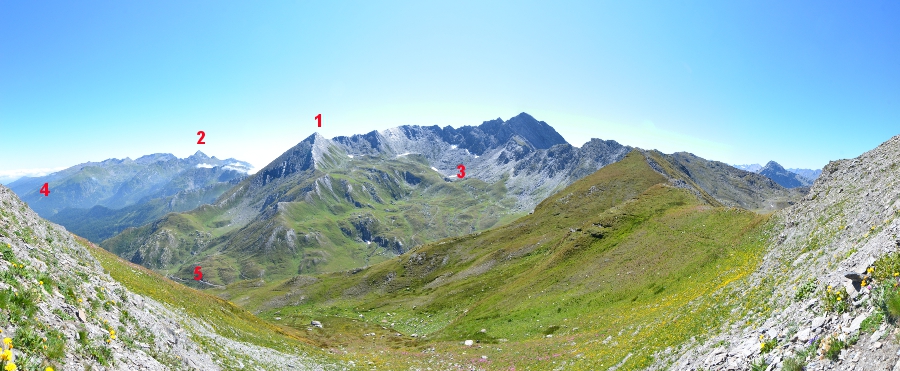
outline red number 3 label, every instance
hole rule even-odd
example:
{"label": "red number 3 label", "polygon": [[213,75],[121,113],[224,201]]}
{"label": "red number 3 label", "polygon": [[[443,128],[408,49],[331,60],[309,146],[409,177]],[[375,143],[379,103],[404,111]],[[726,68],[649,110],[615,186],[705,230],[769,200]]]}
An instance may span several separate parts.
{"label": "red number 3 label", "polygon": [[455,175],[459,178],[463,178],[465,175],[465,167],[463,164],[459,164],[457,167],[459,171],[459,174]]}

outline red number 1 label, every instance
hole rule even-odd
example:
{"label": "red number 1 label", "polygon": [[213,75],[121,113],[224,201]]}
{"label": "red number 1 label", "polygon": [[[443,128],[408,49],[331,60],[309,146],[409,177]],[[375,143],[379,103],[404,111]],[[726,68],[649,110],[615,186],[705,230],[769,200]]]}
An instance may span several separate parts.
{"label": "red number 1 label", "polygon": [[317,120],[318,127],[321,127],[322,125],[322,116],[323,115],[319,114],[314,118]]}
{"label": "red number 1 label", "polygon": [[201,271],[201,267],[199,266],[195,266],[194,272],[195,276],[194,279],[195,280],[199,281],[202,280],[203,274]]}
{"label": "red number 1 label", "polygon": [[197,144],[207,144],[203,141],[205,137],[205,132],[203,131],[198,131],[197,133],[200,137],[198,140]]}
{"label": "red number 1 label", "polygon": [[44,183],[39,192],[45,196],[49,196],[50,190],[49,192],[49,187],[48,183]]}
{"label": "red number 1 label", "polygon": [[465,167],[463,164],[459,164],[457,167],[459,171],[459,174],[455,175],[459,178],[463,178],[465,175]]}

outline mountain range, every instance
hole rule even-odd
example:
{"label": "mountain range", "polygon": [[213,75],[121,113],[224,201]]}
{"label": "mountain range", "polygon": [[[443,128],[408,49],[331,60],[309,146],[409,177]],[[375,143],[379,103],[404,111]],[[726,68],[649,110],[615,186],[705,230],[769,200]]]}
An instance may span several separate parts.
{"label": "mountain range", "polygon": [[774,180],[783,187],[790,188],[810,186],[820,175],[822,171],[821,169],[815,170],[794,168],[788,169],[783,168],[781,165],[774,161],[770,161],[764,167],[758,164],[742,165],[731,165],[736,168],[764,175]]}
{"label": "mountain range", "polygon": [[[130,227],[139,226],[162,217],[167,213],[191,210],[202,204],[209,203],[244,178],[251,167],[248,163],[232,159],[221,160],[198,151],[193,155],[181,160],[174,155],[162,153],[144,156],[134,160],[127,158],[84,163],[41,177],[26,177],[11,183],[9,187],[43,217],[61,224],[76,233],[98,243]],[[50,193],[46,196],[40,193],[42,186],[47,182]]]}
{"label": "mountain range", "polygon": [[[461,128],[405,126],[353,136],[327,139],[315,133],[221,196],[215,203],[186,213],[172,214],[152,223],[128,230],[100,244],[105,248],[133,262],[180,277],[190,277],[193,266],[209,267],[208,281],[220,285],[256,278],[277,279],[299,274],[354,269],[387,260],[417,246],[443,238],[463,235],[503,225],[531,211],[537,203],[581,178],[624,157],[633,148],[595,138],[578,148],[566,143],[551,126],[524,113],[505,121],[499,119]],[[803,193],[786,190],[767,178],[684,153],[671,155],[672,161],[693,174],[684,180],[709,193],[718,204],[769,211],[785,207]],[[465,166],[465,175],[461,178],[459,165]]]}

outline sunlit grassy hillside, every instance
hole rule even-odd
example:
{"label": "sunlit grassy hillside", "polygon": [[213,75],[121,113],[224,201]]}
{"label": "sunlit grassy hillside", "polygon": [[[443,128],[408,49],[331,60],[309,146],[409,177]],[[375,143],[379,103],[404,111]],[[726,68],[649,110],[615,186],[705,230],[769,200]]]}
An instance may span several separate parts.
{"label": "sunlit grassy hillside", "polygon": [[[315,356],[326,362],[335,362],[317,351],[318,343],[307,338],[303,333],[291,328],[274,325],[259,318],[230,302],[169,280],[148,269],[122,260],[111,253],[84,240],[78,240],[101,264],[111,277],[122,284],[130,291],[137,294],[144,295],[181,311],[188,316],[204,321],[212,326],[214,331],[220,335],[231,339],[281,351],[290,354],[302,354],[306,356]],[[218,354],[223,349],[217,349],[215,345],[203,343],[201,337],[196,338],[204,346],[206,351],[224,358],[240,358],[241,355]]]}
{"label": "sunlit grassy hillside", "polygon": [[[578,181],[540,204],[534,213],[500,228],[433,243],[366,269],[315,276],[298,276],[263,290],[234,285],[221,293],[262,312],[262,317],[288,324],[364,362],[395,369],[444,365],[437,368],[540,369],[560,367],[589,370],[620,364],[620,370],[641,369],[666,349],[673,350],[692,337],[703,338],[709,331],[754,308],[763,293],[762,287],[734,295],[734,285],[757,267],[764,245],[766,217],[742,209],[721,207],[710,196],[694,188],[678,188],[648,165],[648,157],[672,176],[675,168],[657,153],[634,151],[624,159]],[[311,320],[323,321],[324,329],[307,326]],[[465,339],[477,342],[472,347],[464,345]]]}

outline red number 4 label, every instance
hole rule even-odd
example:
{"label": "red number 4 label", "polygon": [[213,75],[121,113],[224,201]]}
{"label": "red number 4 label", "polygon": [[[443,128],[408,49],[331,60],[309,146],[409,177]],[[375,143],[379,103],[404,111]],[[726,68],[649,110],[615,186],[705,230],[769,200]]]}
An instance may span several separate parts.
{"label": "red number 4 label", "polygon": [[39,192],[45,196],[49,196],[50,190],[49,192],[49,187],[48,183],[44,183]]}

